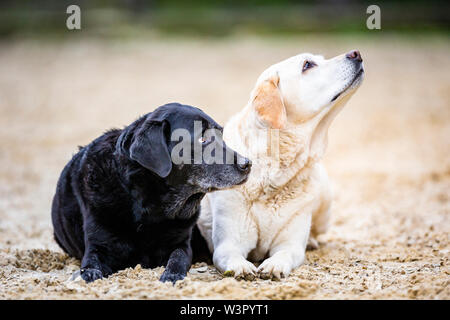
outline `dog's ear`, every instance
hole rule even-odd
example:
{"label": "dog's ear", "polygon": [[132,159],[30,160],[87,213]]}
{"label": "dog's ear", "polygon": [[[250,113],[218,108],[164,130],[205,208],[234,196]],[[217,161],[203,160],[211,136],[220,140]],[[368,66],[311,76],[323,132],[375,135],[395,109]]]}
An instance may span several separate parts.
{"label": "dog's ear", "polygon": [[172,163],[167,144],[167,138],[166,140],[165,130],[168,125],[167,121],[160,121],[151,119],[144,122],[144,123],[134,136],[133,142],[130,147],[130,158],[155,173],[162,178],[167,177],[171,171],[172,167]]}
{"label": "dog's ear", "polygon": [[283,129],[287,121],[286,112],[278,87],[279,79],[279,75],[274,75],[268,79],[263,81],[256,87],[254,91],[252,105],[258,116],[265,124],[274,129]]}
{"label": "dog's ear", "polygon": [[168,128],[169,125],[167,121],[156,117],[148,116],[150,117],[137,127],[135,131],[129,131],[125,132],[119,137],[118,144],[120,151],[130,159],[136,161],[144,167],[150,170],[162,178],[167,177],[171,171],[172,167],[172,163],[167,144],[167,138],[165,132]]}

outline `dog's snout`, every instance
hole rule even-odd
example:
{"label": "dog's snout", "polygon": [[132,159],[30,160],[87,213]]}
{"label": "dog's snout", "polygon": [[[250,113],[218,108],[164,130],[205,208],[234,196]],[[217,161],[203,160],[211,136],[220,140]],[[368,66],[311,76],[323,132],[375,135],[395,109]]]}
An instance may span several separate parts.
{"label": "dog's snout", "polygon": [[238,163],[237,166],[239,169],[240,170],[244,172],[249,172],[251,168],[252,164],[251,160],[245,158],[242,163]]}
{"label": "dog's snout", "polygon": [[357,50],[352,50],[346,54],[346,58],[353,61],[361,62],[363,61],[360,52]]}

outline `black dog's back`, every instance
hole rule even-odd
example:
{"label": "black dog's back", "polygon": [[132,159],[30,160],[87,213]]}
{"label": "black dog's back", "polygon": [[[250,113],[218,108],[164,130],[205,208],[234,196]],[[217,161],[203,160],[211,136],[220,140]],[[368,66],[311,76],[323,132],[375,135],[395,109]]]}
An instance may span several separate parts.
{"label": "black dog's back", "polygon": [[82,179],[86,179],[90,175],[85,175],[83,161],[87,160],[86,153],[96,154],[97,157],[103,158],[113,154],[116,141],[122,130],[111,130],[98,138],[88,145],[80,148],[79,152],[75,154],[63,170],[59,179],[52,205],[52,220],[54,227],[54,238],[63,250],[71,256],[82,259],[85,249],[84,240],[82,207],[84,203],[80,188],[83,184]]}
{"label": "black dog's back", "polygon": [[82,228],[83,220],[79,204],[73,190],[73,172],[79,163],[79,160],[82,155],[82,151],[73,156],[72,160],[65,167],[58,181],[56,192],[52,204],[52,220],[54,228],[54,238],[63,250],[71,256],[81,259],[84,253],[83,230]]}

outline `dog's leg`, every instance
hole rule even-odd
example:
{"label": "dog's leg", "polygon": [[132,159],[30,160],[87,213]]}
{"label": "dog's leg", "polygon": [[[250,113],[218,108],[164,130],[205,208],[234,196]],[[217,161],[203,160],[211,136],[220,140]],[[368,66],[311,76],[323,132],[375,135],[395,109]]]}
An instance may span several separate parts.
{"label": "dog's leg", "polygon": [[233,276],[238,279],[253,280],[256,275],[257,269],[253,263],[249,262],[246,258],[247,254],[251,250],[244,248],[243,243],[237,244],[232,241],[225,240],[220,242],[214,252],[213,259],[214,265],[226,276]]}
{"label": "dog's leg", "polygon": [[105,251],[105,248],[99,246],[94,243],[87,240],[86,245],[86,249],[83,258],[81,262],[81,268],[80,272],[81,278],[87,282],[91,282],[100,279],[109,275],[113,273],[112,269],[105,263],[105,259],[101,258]]}
{"label": "dog's leg", "polygon": [[326,231],[328,227],[328,221],[330,213],[330,211],[328,207],[326,210],[322,210],[317,212],[313,214],[311,229],[307,245],[307,250],[317,250],[319,247],[319,243],[317,239],[318,236]]}
{"label": "dog's leg", "polygon": [[313,213],[311,229],[309,239],[308,238],[307,250],[315,250],[319,248],[319,243],[317,237],[321,234],[326,232],[328,228],[329,223],[330,211],[330,207],[331,201],[327,201],[321,206],[317,212]]}
{"label": "dog's leg", "polygon": [[289,275],[292,270],[300,265],[304,262],[306,245],[309,237],[311,222],[311,213],[300,213],[289,225],[282,233],[280,233],[270,251],[270,257],[267,259],[259,266],[258,271],[260,278],[265,279],[271,279],[278,280]]}
{"label": "dog's leg", "polygon": [[308,242],[307,249],[310,250],[319,249],[319,244],[317,238],[319,235],[326,232],[328,228],[330,216],[332,199],[332,192],[329,181],[327,173],[322,165],[318,165],[317,167],[319,171],[318,179],[322,187],[320,205],[317,210],[313,212],[312,219],[310,235]]}
{"label": "dog's leg", "polygon": [[170,281],[175,284],[176,281],[184,279],[191,265],[192,259],[192,250],[189,241],[184,247],[178,248],[171,253],[164,272],[160,279],[161,282],[165,282]]}
{"label": "dog's leg", "polygon": [[214,246],[213,261],[215,266],[226,276],[233,276],[238,279],[254,280],[257,269],[254,264],[248,261],[247,257],[250,251],[256,247],[257,242],[258,232],[254,222],[250,216],[244,201],[240,199],[240,194],[232,191],[224,191],[228,194],[217,199],[216,203],[214,203],[213,220],[213,242]]}
{"label": "dog's leg", "polygon": [[82,260],[80,272],[81,278],[87,282],[91,282],[98,279],[102,279],[104,275],[102,266],[99,258],[97,254],[95,249],[91,247],[86,250]]}
{"label": "dog's leg", "polygon": [[89,219],[89,216],[85,216],[84,227],[85,249],[81,264],[81,268],[80,272],[81,278],[87,282],[91,282],[109,275],[113,272],[112,268],[107,263],[108,259],[115,259],[107,253],[111,251],[105,245],[112,245],[111,237],[107,231],[104,230],[93,221],[93,219]]}

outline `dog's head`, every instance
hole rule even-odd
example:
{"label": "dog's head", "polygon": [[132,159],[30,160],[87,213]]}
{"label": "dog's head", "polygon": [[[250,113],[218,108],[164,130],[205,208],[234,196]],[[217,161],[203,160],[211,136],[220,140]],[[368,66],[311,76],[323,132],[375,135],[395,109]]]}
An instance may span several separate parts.
{"label": "dog's head", "polygon": [[117,144],[118,151],[129,159],[150,171],[155,175],[165,180],[169,185],[180,186],[190,186],[194,192],[206,192],[214,190],[228,188],[245,182],[251,169],[251,162],[226,146],[221,137],[223,128],[200,109],[190,106],[172,103],[159,107],[154,111],[142,117],[126,128],[119,138]]}
{"label": "dog's head", "polygon": [[264,125],[276,129],[280,129],[306,122],[321,113],[326,109],[329,110],[347,100],[362,82],[364,71],[360,52],[355,50],[328,60],[321,56],[304,53],[290,58],[271,66],[261,74],[251,95],[251,103],[259,121]]}
{"label": "dog's head", "polygon": [[306,53],[295,56],[273,65],[264,71],[258,79],[255,87],[251,94],[249,104],[252,116],[257,127],[264,129],[279,129],[296,137],[297,150],[287,150],[291,152],[302,152],[304,158],[313,157],[317,159],[321,157],[327,145],[327,131],[331,122],[362,82],[364,73],[362,59],[359,51],[354,50],[328,60],[323,57]]}

